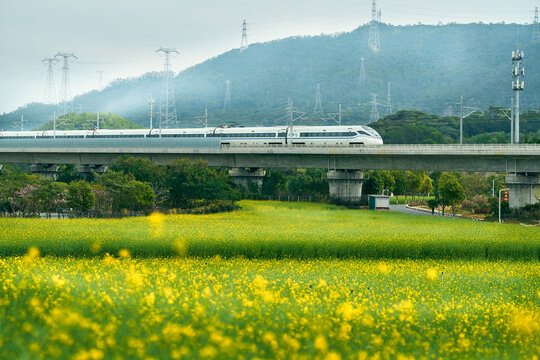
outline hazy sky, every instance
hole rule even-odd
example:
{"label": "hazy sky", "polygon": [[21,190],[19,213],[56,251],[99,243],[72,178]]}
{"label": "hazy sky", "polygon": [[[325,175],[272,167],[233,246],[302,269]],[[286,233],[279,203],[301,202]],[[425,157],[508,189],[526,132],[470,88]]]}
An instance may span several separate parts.
{"label": "hazy sky", "polygon": [[[10,111],[28,102],[43,100],[46,80],[46,66],[41,63],[42,58],[54,56],[58,51],[74,53],[78,58],[71,66],[71,88],[75,95],[98,87],[98,71],[103,70],[105,83],[120,77],[134,77],[150,71],[160,71],[163,61],[154,51],[160,47],[175,47],[182,53],[171,60],[175,72],[240,46],[242,20],[247,18],[249,43],[260,42],[287,37],[292,35],[330,33],[350,31],[370,20],[371,0],[234,0],[150,0],[146,1],[132,0],[0,0],[0,64],[0,113]],[[526,0],[503,1],[497,0],[378,0],[378,6],[382,11],[382,22],[394,24],[431,24],[455,22],[483,22],[532,23],[535,6],[540,5],[540,1]],[[60,88],[61,68],[58,64],[55,69],[56,92]]]}

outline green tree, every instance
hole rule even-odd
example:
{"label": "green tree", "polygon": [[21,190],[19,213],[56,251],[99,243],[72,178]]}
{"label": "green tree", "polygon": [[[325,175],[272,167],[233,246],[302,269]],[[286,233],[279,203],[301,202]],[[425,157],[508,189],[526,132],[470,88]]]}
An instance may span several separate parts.
{"label": "green tree", "polygon": [[235,201],[240,199],[240,193],[232,188],[228,181],[228,177],[225,173],[208,168],[207,164],[202,161],[191,162],[186,159],[179,159],[171,162],[167,167],[167,184],[169,191],[169,200],[172,207],[179,208],[191,208],[195,200],[230,200]]}
{"label": "green tree", "polygon": [[425,174],[424,173],[424,178],[421,186],[420,187],[420,192],[421,192],[423,196],[423,200],[421,201],[425,202],[425,195],[432,193],[433,189],[433,183],[431,178]]}
{"label": "green tree", "polygon": [[79,216],[86,214],[94,207],[95,202],[95,198],[91,185],[87,182],[83,180],[79,180],[70,183],[67,188],[68,192],[68,203],[69,207],[73,209],[74,213]]}
{"label": "green tree", "polygon": [[442,205],[444,211],[444,206],[451,206],[452,210],[452,214],[455,215],[455,205],[456,205],[465,198],[465,194],[461,185],[453,173],[443,173],[439,181],[439,193]]}
{"label": "green tree", "polygon": [[132,180],[122,186],[122,191],[115,200],[115,207],[121,211],[124,210],[132,212],[148,214],[153,209],[154,205],[155,195],[149,185],[135,180]]}

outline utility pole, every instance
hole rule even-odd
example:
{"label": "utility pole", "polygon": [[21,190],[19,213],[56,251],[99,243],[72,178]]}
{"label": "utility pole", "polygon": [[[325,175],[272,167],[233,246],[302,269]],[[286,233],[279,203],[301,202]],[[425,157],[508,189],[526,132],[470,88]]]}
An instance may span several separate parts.
{"label": "utility pole", "polygon": [[340,127],[342,124],[342,104],[339,104],[338,111],[338,113],[328,113],[327,115],[328,117],[324,119],[326,120],[331,120],[335,121]]}
{"label": "utility pole", "polygon": [[534,18],[533,29],[531,38],[531,42],[536,44],[539,43],[540,43],[540,33],[539,14],[538,7],[535,7],[535,14]]}
{"label": "utility pole", "polygon": [[56,95],[54,83],[54,74],[53,67],[59,60],[55,58],[44,58],[42,61],[43,64],[47,65],[47,74],[45,90],[44,97],[44,104],[55,104],[57,100],[56,99]]}
{"label": "utility pole", "polygon": [[514,142],[514,126],[513,122],[514,114],[514,100],[512,97],[511,101],[511,105],[510,109],[502,109],[498,110],[501,111],[510,121],[511,128],[510,135],[510,143],[513,144]]}
{"label": "utility pole", "polygon": [[293,107],[293,103],[290,97],[288,99],[288,104],[286,109],[287,111],[287,115],[290,129],[289,131],[290,135],[290,139],[289,146],[293,147],[292,146],[294,127],[294,122],[302,118],[305,114],[304,112],[299,112],[295,111]]}
{"label": "utility pole", "polygon": [[368,41],[368,45],[374,52],[378,52],[381,48],[378,27],[378,22],[379,18],[377,8],[376,0],[372,0],[372,18],[370,24],[369,34]]}
{"label": "utility pole", "polygon": [[22,114],[20,120],[21,121],[17,121],[13,123],[21,132],[24,131],[24,123],[28,121],[24,120],[24,116]]}
{"label": "utility pole", "polygon": [[229,108],[231,103],[230,94],[230,80],[226,80],[226,88],[225,93],[223,110],[225,110]]}
{"label": "utility pole", "polygon": [[243,20],[242,31],[242,37],[241,41],[240,50],[242,52],[248,48],[249,44],[248,45],[247,32],[247,24],[245,19]]}
{"label": "utility pole", "polygon": [[164,56],[164,63],[163,78],[159,110],[159,128],[162,129],[163,127],[170,128],[178,128],[176,105],[173,82],[173,73],[170,69],[171,65],[170,60],[171,53],[176,54],[180,54],[175,48],[165,48],[161,47],[155,52],[163,52]]}
{"label": "utility pole", "polygon": [[[463,104],[463,96],[461,96],[460,99],[460,103],[457,104],[460,106],[460,145],[464,144],[463,143],[463,119],[469,116],[475,112],[479,111],[479,107],[464,107]],[[468,111],[468,113],[464,114],[464,110]]]}
{"label": "utility pole", "polygon": [[372,101],[370,102],[371,106],[370,119],[370,123],[374,122],[378,121],[380,117],[378,109],[377,94],[372,94]]}
{"label": "utility pole", "polygon": [[323,113],[323,109],[322,105],[321,96],[320,84],[317,84],[316,89],[315,104],[314,109],[314,113]]}
{"label": "utility pole", "polygon": [[519,143],[520,139],[519,140],[520,130],[519,126],[520,110],[519,93],[524,90],[524,81],[520,79],[524,76],[524,68],[522,65],[522,60],[524,57],[524,53],[518,49],[512,52],[512,62],[513,66],[512,71],[512,75],[513,79],[512,84],[512,89],[515,93],[515,111],[514,115],[515,121],[515,130],[514,134],[515,138],[515,144]]}
{"label": "utility pole", "polygon": [[211,114],[208,114],[208,110],[209,109],[205,108],[205,114],[202,116],[197,116],[195,117],[206,129],[208,126],[208,118],[212,116]]}
{"label": "utility pole", "polygon": [[155,104],[154,98],[150,98],[148,103],[150,106],[150,124],[149,128],[152,129],[153,129],[153,108],[154,102]]}
{"label": "utility pole", "polygon": [[[62,75],[62,80],[60,90],[60,104],[61,108],[60,110],[61,114],[65,114],[69,112],[73,112],[73,104],[71,96],[71,91],[69,71],[70,72],[69,63],[73,61],[78,58],[74,54],[70,53],[62,53],[60,52],[55,55],[55,58],[63,58]],[[69,106],[67,105],[69,101]]]}

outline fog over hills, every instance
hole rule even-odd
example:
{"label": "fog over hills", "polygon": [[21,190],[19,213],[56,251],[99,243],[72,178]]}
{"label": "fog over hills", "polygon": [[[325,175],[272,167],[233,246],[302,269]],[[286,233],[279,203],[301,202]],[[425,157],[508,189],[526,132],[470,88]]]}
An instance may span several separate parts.
{"label": "fog over hills", "polygon": [[[235,122],[242,125],[267,125],[284,124],[288,97],[292,99],[295,109],[307,113],[304,123],[321,123],[321,114],[313,114],[316,85],[320,84],[324,112],[337,112],[338,104],[343,105],[345,123],[368,123],[369,117],[371,94],[377,94],[382,106],[386,103],[388,82],[391,82],[393,111],[400,109],[412,109],[443,115],[463,94],[465,105],[486,109],[490,106],[509,106],[513,94],[511,88],[511,53],[518,45],[525,53],[524,65],[526,70],[525,90],[522,94],[522,109],[537,109],[540,102],[540,44],[533,44],[530,40],[532,25],[503,24],[467,24],[396,26],[380,24],[381,50],[374,53],[367,45],[369,27],[365,25],[349,33],[308,37],[295,37],[263,43],[252,44],[243,52],[235,49],[185,70],[175,77],[174,86],[179,122],[182,127],[198,126],[195,116],[203,114],[206,107],[213,116],[209,121],[210,126]],[[149,73],[139,78],[116,80],[103,90],[90,92],[74,98],[74,108],[83,103],[84,111],[113,113],[144,126],[148,126],[149,110],[148,100],[152,97],[156,100],[155,113],[157,113],[161,83],[160,73]],[[55,107],[38,104],[30,104],[13,112],[0,116],[0,128],[13,129],[13,122],[24,115],[27,128],[35,127],[49,121]],[[224,110],[225,80],[230,80],[231,106]],[[365,59],[366,81],[360,82],[361,57]],[[386,107],[379,106],[381,116],[386,115]]]}

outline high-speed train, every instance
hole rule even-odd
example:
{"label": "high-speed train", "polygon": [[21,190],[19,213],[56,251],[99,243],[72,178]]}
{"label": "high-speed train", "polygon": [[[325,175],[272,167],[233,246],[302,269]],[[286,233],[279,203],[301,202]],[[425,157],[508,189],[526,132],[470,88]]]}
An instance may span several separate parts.
{"label": "high-speed train", "polygon": [[247,145],[256,145],[260,146],[269,145],[277,146],[282,145],[319,146],[323,145],[330,146],[365,145],[381,145],[383,142],[379,134],[373,129],[367,126],[358,125],[354,126],[298,126],[290,127],[286,126],[276,127],[217,127],[174,129],[160,129],[96,130],[84,130],[62,131],[58,130],[17,132],[11,131],[0,131],[0,144],[3,139],[105,139],[134,138],[144,139],[149,138],[219,138],[222,146]]}

